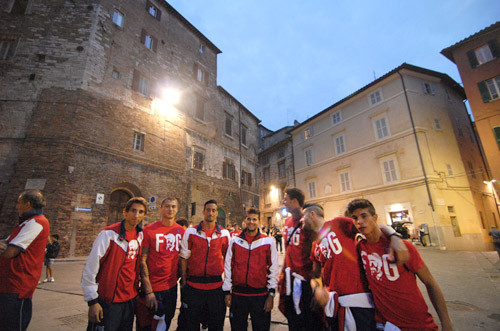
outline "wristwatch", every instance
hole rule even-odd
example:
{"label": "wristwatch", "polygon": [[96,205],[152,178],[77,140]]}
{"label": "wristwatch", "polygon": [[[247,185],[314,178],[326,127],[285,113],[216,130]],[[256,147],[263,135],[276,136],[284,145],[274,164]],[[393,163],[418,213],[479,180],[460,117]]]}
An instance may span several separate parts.
{"label": "wristwatch", "polygon": [[275,289],[269,289],[269,296],[274,297],[275,295]]}

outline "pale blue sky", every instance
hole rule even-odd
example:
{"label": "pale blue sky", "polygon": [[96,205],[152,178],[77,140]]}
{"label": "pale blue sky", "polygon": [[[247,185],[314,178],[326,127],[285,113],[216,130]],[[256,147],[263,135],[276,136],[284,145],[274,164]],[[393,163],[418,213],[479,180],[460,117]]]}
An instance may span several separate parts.
{"label": "pale blue sky", "polygon": [[171,0],[167,1],[223,52],[218,57],[218,85],[222,86],[258,117],[267,128],[274,130],[293,123],[294,119],[303,121],[352,93],[370,82],[397,67],[404,62],[444,73],[461,83],[456,65],[440,54],[441,50],[500,20],[500,0],[422,0],[416,1],[398,0],[373,1],[365,0],[312,0],[308,1],[262,0]]}

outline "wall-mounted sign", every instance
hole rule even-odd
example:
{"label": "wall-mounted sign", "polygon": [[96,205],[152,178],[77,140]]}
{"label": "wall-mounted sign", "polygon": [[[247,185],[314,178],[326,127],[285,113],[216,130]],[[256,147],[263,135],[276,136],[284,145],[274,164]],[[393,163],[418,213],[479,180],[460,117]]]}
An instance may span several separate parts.
{"label": "wall-mounted sign", "polygon": [[75,206],[74,209],[75,212],[91,212],[91,208],[89,207],[81,207]]}
{"label": "wall-mounted sign", "polygon": [[103,204],[104,202],[104,194],[100,193],[97,193],[96,198],[96,204]]}

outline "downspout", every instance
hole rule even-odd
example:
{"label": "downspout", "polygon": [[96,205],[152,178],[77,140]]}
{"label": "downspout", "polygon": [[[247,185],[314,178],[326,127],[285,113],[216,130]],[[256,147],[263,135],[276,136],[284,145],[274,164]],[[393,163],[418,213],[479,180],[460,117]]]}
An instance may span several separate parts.
{"label": "downspout", "polygon": [[[408,111],[412,127],[413,134],[415,139],[417,149],[419,157],[420,164],[423,172],[426,189],[429,201],[429,205],[431,206],[431,213],[438,241],[438,244],[440,248],[445,246],[442,246],[437,226],[434,215],[435,210],[431,194],[424,164],[420,146],[417,135],[414,121],[410,106],[410,105],[405,84],[403,77],[399,71],[397,72],[401,79],[404,93]],[[430,234],[429,237],[430,240]]]}
{"label": "downspout", "polygon": [[[238,179],[239,192],[240,200],[240,206],[244,205],[243,204],[242,189],[241,181],[242,167],[242,148],[241,143],[242,145],[241,134],[242,130],[241,115],[241,106],[238,106],[238,113],[239,133],[239,167],[240,171]],[[241,219],[243,219],[245,214],[245,210],[246,206],[242,208],[242,215]]]}

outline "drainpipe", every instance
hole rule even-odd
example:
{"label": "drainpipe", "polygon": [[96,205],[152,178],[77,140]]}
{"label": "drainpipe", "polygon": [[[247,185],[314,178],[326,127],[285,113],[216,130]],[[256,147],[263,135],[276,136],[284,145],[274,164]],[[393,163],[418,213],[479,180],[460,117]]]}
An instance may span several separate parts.
{"label": "drainpipe", "polygon": [[[401,79],[406,102],[409,115],[416,144],[419,157],[420,164],[423,172],[426,189],[429,201],[429,205],[431,206],[431,213],[438,241],[438,244],[441,249],[445,249],[445,246],[442,245],[434,214],[435,210],[431,194],[424,164],[421,151],[420,146],[417,135],[414,121],[410,106],[408,96],[405,85],[404,79],[400,72],[397,72]],[[430,235],[429,238],[430,240]]]}

